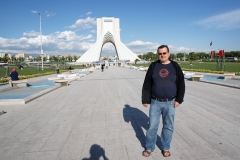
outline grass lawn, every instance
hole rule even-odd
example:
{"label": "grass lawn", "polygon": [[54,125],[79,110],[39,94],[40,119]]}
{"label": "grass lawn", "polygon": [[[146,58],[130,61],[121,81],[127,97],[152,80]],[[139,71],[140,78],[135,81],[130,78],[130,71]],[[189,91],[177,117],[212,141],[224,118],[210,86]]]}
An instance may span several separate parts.
{"label": "grass lawn", "polygon": [[[217,63],[215,62],[192,62],[193,66],[193,69],[201,69],[206,70],[217,71]],[[225,67],[224,72],[240,72],[240,63],[238,62],[225,62]],[[180,66],[183,70],[186,69],[190,69],[190,65],[189,62],[179,61],[181,62],[178,62]],[[150,63],[146,63],[144,64],[137,64],[134,66],[142,66],[147,67],[151,64]]]}

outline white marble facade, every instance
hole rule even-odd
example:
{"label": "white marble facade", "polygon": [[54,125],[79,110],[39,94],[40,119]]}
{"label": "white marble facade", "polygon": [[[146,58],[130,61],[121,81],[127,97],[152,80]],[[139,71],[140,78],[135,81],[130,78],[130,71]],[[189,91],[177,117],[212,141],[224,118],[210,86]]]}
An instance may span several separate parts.
{"label": "white marble facade", "polygon": [[134,63],[135,59],[139,59],[135,53],[134,53],[122,43],[120,39],[120,35],[119,18],[109,17],[104,17],[102,18],[98,18],[97,21],[97,39],[96,43],[81,56],[77,61],[79,63],[84,63],[88,62],[99,61],[104,44],[109,42],[113,44],[115,48],[117,55],[117,56],[120,61],[129,60],[129,61]]}

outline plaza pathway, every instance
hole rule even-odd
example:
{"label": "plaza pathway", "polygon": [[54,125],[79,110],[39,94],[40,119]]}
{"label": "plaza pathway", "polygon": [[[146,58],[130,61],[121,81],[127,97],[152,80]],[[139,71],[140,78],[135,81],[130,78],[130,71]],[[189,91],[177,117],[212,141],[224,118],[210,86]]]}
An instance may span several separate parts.
{"label": "plaza pathway", "polygon": [[90,160],[94,159],[117,160],[138,160],[142,159],[155,160],[167,159],[178,160],[192,160],[196,159],[200,160],[204,159],[211,160],[223,160],[240,159],[240,105],[239,101],[240,89],[233,88],[206,83],[190,81],[186,80],[186,90],[185,101],[180,107],[176,109],[175,130],[172,143],[171,151],[172,155],[168,158],[163,157],[157,143],[155,152],[148,159],[142,156],[143,147],[145,142],[145,135],[148,124],[148,108],[144,108],[141,103],[141,89],[146,72],[112,66],[102,72],[99,70],[71,83],[66,87],[62,87],[38,98],[24,105],[4,106],[0,106],[0,111],[3,110],[8,113],[0,115],[0,160],[22,160],[26,159],[33,160],[37,159],[48,160]]}

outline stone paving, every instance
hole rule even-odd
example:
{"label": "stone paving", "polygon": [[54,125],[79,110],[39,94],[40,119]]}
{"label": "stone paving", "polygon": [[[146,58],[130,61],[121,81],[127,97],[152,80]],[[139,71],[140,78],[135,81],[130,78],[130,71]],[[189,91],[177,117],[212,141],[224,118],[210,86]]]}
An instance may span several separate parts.
{"label": "stone paving", "polygon": [[185,102],[176,109],[175,130],[171,147],[171,157],[167,158],[163,157],[157,143],[155,151],[147,158],[142,156],[143,147],[145,144],[145,135],[148,124],[148,108],[144,108],[141,103],[141,89],[146,72],[130,69],[111,66],[103,72],[98,70],[79,80],[73,81],[69,86],[59,88],[24,105],[0,106],[0,111],[5,111],[5,114],[0,114],[0,160],[33,160],[37,159],[48,160],[90,160],[94,159],[107,160],[139,160],[143,159],[156,160],[166,159],[177,160],[200,160],[204,159],[211,160],[223,160],[240,159],[240,106],[239,101],[240,89],[206,83],[190,81],[186,80],[186,89]]}

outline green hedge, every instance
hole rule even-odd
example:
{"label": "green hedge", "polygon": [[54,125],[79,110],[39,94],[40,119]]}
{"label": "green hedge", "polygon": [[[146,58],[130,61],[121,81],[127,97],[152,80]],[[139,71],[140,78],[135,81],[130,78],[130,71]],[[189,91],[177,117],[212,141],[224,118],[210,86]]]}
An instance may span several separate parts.
{"label": "green hedge", "polygon": [[183,71],[200,72],[207,73],[219,74],[230,73],[235,73],[235,75],[240,75],[240,72],[233,72],[219,71],[215,71],[203,69],[196,69],[182,68]]}
{"label": "green hedge", "polygon": [[[47,75],[56,74],[56,71],[51,71],[53,72],[47,72],[35,74],[27,75],[19,75],[19,80],[32,78],[37,77],[43,76]],[[6,77],[8,78],[2,78],[0,79],[0,83],[8,82],[10,79],[10,77]],[[61,72],[66,72],[69,70],[61,70]]]}

